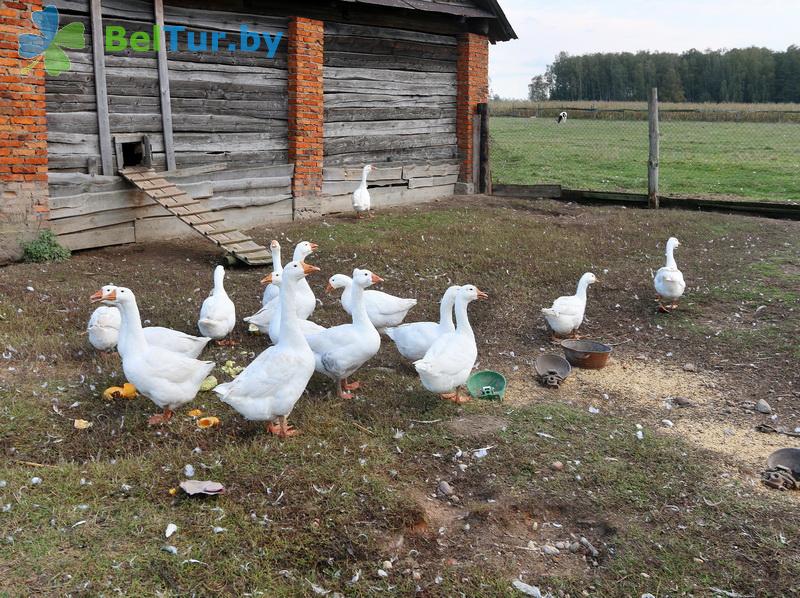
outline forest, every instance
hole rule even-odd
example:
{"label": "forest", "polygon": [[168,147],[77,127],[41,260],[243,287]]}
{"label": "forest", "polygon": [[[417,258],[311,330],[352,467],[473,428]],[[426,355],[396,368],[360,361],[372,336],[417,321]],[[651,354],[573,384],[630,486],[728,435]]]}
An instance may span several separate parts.
{"label": "forest", "polygon": [[551,100],[635,101],[646,100],[649,87],[658,87],[660,100],[671,102],[702,102],[777,103],[800,102],[800,46],[793,45],[781,52],[757,47],[726,50],[689,51],[682,53],[653,53],[644,51],[635,53],[599,53],[576,56],[561,52],[543,75],[534,76],[529,87],[529,98],[536,101]]}

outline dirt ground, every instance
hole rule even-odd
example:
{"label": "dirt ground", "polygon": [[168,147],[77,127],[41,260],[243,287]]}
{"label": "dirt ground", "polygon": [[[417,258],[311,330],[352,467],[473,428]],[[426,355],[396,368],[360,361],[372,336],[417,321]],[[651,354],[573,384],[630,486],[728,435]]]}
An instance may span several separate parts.
{"label": "dirt ground", "polygon": [[[437,319],[439,297],[448,284],[473,282],[491,298],[469,308],[479,347],[479,368],[502,371],[510,381],[504,402],[448,406],[423,391],[413,370],[387,341],[363,372],[364,390],[349,404],[335,399],[328,381],[315,377],[292,417],[304,435],[281,443],[202,392],[193,405],[223,419],[221,428],[200,432],[185,415],[163,429],[149,429],[144,422],[156,409],[147,399],[106,403],[98,397],[106,386],[122,382],[119,357],[96,354],[81,334],[92,309],[87,297],[105,283],[121,284],[135,290],[144,321],[192,332],[221,253],[201,238],[81,252],[62,264],[16,264],[0,270],[0,443],[7,462],[0,466],[0,503],[12,505],[0,518],[0,531],[11,549],[0,590],[16,596],[13,583],[27,583],[44,595],[236,593],[240,595],[339,595],[519,595],[509,581],[518,578],[561,596],[712,595],[715,587],[745,595],[790,595],[798,592],[795,538],[799,493],[769,491],[758,480],[767,456],[777,448],[800,447],[798,438],[754,431],[758,423],[791,432],[800,425],[800,223],[728,215],[583,206],[553,202],[477,197],[382,212],[372,221],[356,223],[347,215],[250,231],[258,242],[280,239],[286,257],[299,240],[317,241],[321,248],[309,261],[323,270],[311,283],[321,302],[312,319],[326,326],[347,321],[335,298],[322,292],[327,276],[366,266],[384,278],[383,291],[420,300],[406,321]],[[612,361],[603,371],[575,370],[558,391],[537,383],[532,364],[541,353],[557,353],[539,311],[559,295],[570,294],[584,271],[595,272],[581,335],[614,345]],[[657,314],[651,276],[662,263],[665,240],[674,234],[682,243],[675,256],[688,282],[685,298],[674,314]],[[225,481],[231,492],[216,503],[170,498],[185,462]],[[230,268],[225,282],[240,319],[258,309],[263,269]],[[219,381],[230,378],[220,367],[229,359],[244,366],[269,343],[239,324],[233,334],[238,346],[208,348]],[[180,558],[160,550],[165,520],[180,518]],[[217,506],[229,532],[207,536]],[[90,430],[72,430],[75,417],[93,422]],[[771,415],[754,411],[758,399],[769,401]],[[437,490],[442,479],[452,484],[452,496]],[[91,491],[74,480],[95,476]],[[635,441],[636,424],[642,425],[645,441]],[[29,480],[39,475],[46,497]],[[194,558],[212,566],[176,563]],[[264,545],[263,530],[271,530],[271,546]]]}

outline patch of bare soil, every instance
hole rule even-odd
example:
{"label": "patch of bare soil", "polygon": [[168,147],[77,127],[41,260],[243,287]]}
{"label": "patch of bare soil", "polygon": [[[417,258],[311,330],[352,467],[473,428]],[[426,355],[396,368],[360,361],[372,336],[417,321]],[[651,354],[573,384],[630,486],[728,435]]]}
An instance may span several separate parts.
{"label": "patch of bare soil", "polygon": [[471,415],[456,418],[449,421],[445,425],[452,433],[460,437],[477,439],[488,436],[494,435],[506,428],[508,424],[508,420],[500,417],[488,415]]}
{"label": "patch of bare soil", "polygon": [[517,572],[521,575],[539,576],[546,575],[575,578],[589,576],[596,561],[605,558],[602,554],[592,555],[587,547],[579,543],[583,535],[595,538],[598,546],[615,535],[616,528],[606,522],[598,522],[556,506],[503,498],[486,502],[428,494],[418,489],[410,489],[408,494],[419,508],[423,517],[391,540],[386,549],[392,556],[407,555],[399,560],[403,567],[414,571],[424,563],[438,563],[443,567],[486,565],[491,568]]}
{"label": "patch of bare soil", "polygon": [[[520,374],[510,380],[507,394],[508,402],[513,405],[522,405],[537,401],[563,402],[626,417],[641,423],[646,430],[656,430],[661,434],[673,435],[711,454],[719,455],[720,474],[744,475],[752,487],[760,489],[759,474],[764,469],[767,457],[776,449],[800,445],[798,439],[776,434],[759,433],[753,429],[759,424],[779,425],[772,417],[743,408],[737,391],[723,374],[712,372],[688,372],[680,368],[650,361],[612,359],[606,368],[599,370],[575,369],[559,390],[547,390]],[[800,501],[796,493],[790,499]]]}

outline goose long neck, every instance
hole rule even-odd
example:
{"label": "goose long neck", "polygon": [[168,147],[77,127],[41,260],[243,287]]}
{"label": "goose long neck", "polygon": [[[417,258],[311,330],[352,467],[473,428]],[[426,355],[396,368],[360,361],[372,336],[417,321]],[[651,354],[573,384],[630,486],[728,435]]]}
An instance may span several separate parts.
{"label": "goose long neck", "polygon": [[666,250],[666,267],[672,269],[677,269],[677,265],[674,256],[674,245],[668,243]]}
{"label": "goose long neck", "polygon": [[352,292],[353,286],[352,279],[348,277],[342,295],[342,305],[352,305]]}
{"label": "goose long neck", "polygon": [[124,342],[126,349],[133,349],[143,351],[147,351],[147,342],[144,335],[141,323],[140,313],[138,309],[138,305],[134,302],[130,302],[118,305],[121,315],[121,322],[120,335],[124,335]]}
{"label": "goose long neck", "polygon": [[587,295],[587,291],[589,284],[587,280],[583,278],[581,278],[578,284],[576,292],[576,296],[586,301]]}
{"label": "goose long neck", "polygon": [[365,188],[367,187],[367,185],[368,169],[365,167],[362,172],[361,186]]}
{"label": "goose long neck", "polygon": [[351,282],[349,286],[351,301],[351,311],[353,324],[358,326],[367,325],[371,325],[367,312],[364,300],[364,289],[360,286]]}
{"label": "goose long neck", "polygon": [[457,333],[473,336],[473,331],[468,318],[467,307],[468,302],[465,298],[459,297],[455,303],[456,329]]}
{"label": "goose long neck", "polygon": [[450,296],[445,296],[440,303],[440,314],[439,323],[440,327],[452,330],[453,328],[453,313],[454,299]]}
{"label": "goose long neck", "polygon": [[216,295],[220,295],[225,293],[224,286],[224,270],[219,269],[214,271],[214,286],[212,294]]}
{"label": "goose long neck", "polygon": [[304,337],[300,328],[299,321],[296,311],[295,298],[297,282],[287,277],[282,281],[279,294],[280,298],[280,336],[278,344],[295,344],[304,342]]}
{"label": "goose long neck", "polygon": [[271,248],[272,262],[273,260],[272,270],[275,272],[282,272],[281,253],[281,249],[279,245],[277,248]]}

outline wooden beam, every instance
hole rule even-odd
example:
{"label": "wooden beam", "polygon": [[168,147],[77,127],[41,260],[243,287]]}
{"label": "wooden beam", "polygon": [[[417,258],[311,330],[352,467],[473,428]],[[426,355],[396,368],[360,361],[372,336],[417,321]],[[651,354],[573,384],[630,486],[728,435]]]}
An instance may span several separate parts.
{"label": "wooden beam", "polygon": [[[164,146],[167,166],[167,170],[175,170],[176,166],[173,136],[173,131],[169,77],[165,39],[160,39],[157,55],[157,59],[159,82],[159,88]],[[154,9],[156,25],[159,31],[164,32],[164,15],[163,0],[154,0]]]}
{"label": "wooden beam", "polygon": [[659,175],[659,122],[658,99],[657,88],[653,87],[651,90],[648,100],[649,144],[648,177],[648,206],[653,209],[658,209],[659,205],[658,191]]}
{"label": "wooden beam", "polygon": [[479,188],[478,193],[492,194],[491,182],[490,165],[489,160],[490,156],[489,151],[489,116],[488,103],[479,103],[477,107],[477,111],[481,118],[480,141],[480,151]]}
{"label": "wooden beam", "polygon": [[472,164],[471,181],[473,185],[474,192],[478,192],[480,185],[480,158],[481,136],[481,128],[482,118],[480,114],[476,113],[472,115],[473,121],[473,140],[472,151],[473,149]]}
{"label": "wooden beam", "polygon": [[90,0],[92,39],[93,47],[92,47],[98,128],[102,170],[103,175],[114,175],[113,154],[110,128],[103,39],[102,9],[100,0]]}

